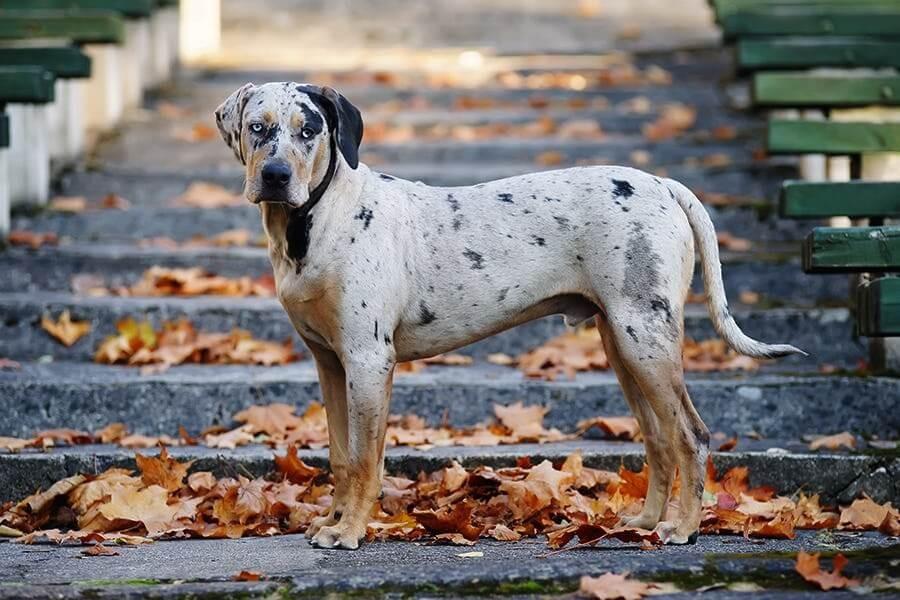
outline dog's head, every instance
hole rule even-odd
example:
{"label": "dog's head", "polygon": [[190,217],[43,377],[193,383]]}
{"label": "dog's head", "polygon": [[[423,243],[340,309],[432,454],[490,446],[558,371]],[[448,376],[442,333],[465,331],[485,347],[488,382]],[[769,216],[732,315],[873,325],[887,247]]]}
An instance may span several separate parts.
{"label": "dog's head", "polygon": [[249,83],[238,89],[219,106],[215,113],[217,124],[223,138],[246,168],[245,196],[253,203],[281,202],[296,208],[303,207],[312,197],[321,195],[341,161],[353,170],[358,167],[358,149],[364,132],[360,111],[344,97],[331,88],[290,82],[279,82],[256,86]]}

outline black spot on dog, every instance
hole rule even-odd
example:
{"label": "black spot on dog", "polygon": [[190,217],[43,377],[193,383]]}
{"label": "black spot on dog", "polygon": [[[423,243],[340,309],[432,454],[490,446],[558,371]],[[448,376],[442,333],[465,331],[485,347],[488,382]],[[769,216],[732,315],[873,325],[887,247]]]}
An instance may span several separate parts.
{"label": "black spot on dog", "polygon": [[304,116],[304,121],[303,125],[313,130],[317,134],[323,130],[324,120],[321,114],[316,110],[314,110],[305,104],[301,104],[301,111]]}
{"label": "black spot on dog", "polygon": [[391,338],[388,334],[384,334],[384,337],[383,337],[385,345],[389,345],[392,343],[392,339]]}
{"label": "black spot on dog", "polygon": [[501,193],[497,195],[497,199],[501,201],[502,202],[509,203],[513,203],[513,195],[509,193]]}
{"label": "black spot on dog", "polygon": [[378,322],[377,319],[374,323],[374,338],[377,340],[379,338],[378,331]]}
{"label": "black spot on dog", "polygon": [[584,260],[584,258],[580,255],[576,255],[576,260],[580,261],[578,262],[583,262]]}
{"label": "black spot on dog", "polygon": [[632,338],[637,344],[639,341],[635,331],[633,327],[629,325],[629,326],[626,327],[626,331]]}
{"label": "black spot on dog", "polygon": [[623,212],[629,212],[630,210],[629,208],[623,205],[623,204],[616,200],[614,203],[615,204],[620,207]]}
{"label": "black spot on dog", "polygon": [[368,228],[374,216],[372,210],[362,206],[358,214],[353,218],[357,220],[363,221],[364,225],[363,226],[364,230]]}
{"label": "black spot on dog", "polygon": [[395,178],[389,175],[385,174],[381,173],[383,174],[379,174],[379,176],[382,180],[389,181],[393,181],[396,179]]}
{"label": "black spot on dog", "polygon": [[460,216],[455,216],[452,222],[452,227],[455,231],[459,231],[461,229],[462,225],[462,217]]}
{"label": "black spot on dog", "polygon": [[364,299],[361,303],[362,308],[366,308],[367,306],[367,304],[365,300]]}
{"label": "black spot on dog", "polygon": [[611,180],[615,187],[613,191],[613,198],[630,198],[634,193],[634,188],[629,181],[613,179]]}
{"label": "black spot on dog", "polygon": [[650,306],[653,311],[664,313],[666,322],[671,322],[672,318],[671,307],[668,299],[657,296],[650,300]]}
{"label": "black spot on dog", "polygon": [[501,290],[498,295],[497,300],[498,302],[502,302],[506,299],[509,288],[507,287]]}
{"label": "black spot on dog", "polygon": [[529,209],[523,209],[522,212],[522,214],[526,215],[534,213],[533,212],[533,211]]}
{"label": "black spot on dog", "polygon": [[436,316],[429,308],[424,301],[420,301],[420,325],[427,325],[431,323],[436,320]]}
{"label": "black spot on dog", "polygon": [[483,256],[479,253],[467,248],[463,253],[464,256],[471,261],[472,264],[470,268],[474,270],[480,270],[484,269],[484,261]]}
{"label": "black spot on dog", "polygon": [[553,216],[554,220],[556,221],[558,225],[561,230],[566,231],[570,230],[569,219],[564,217],[558,216]]}
{"label": "black spot on dog", "polygon": [[452,212],[458,212],[460,207],[458,200],[454,198],[453,194],[448,194],[446,200],[449,205]]}
{"label": "black spot on dog", "polygon": [[546,202],[557,202],[557,203],[561,202],[561,200],[557,198],[549,197],[550,196],[544,198],[545,203]]}
{"label": "black spot on dog", "polygon": [[544,247],[546,243],[545,238],[538,236],[536,236],[532,235],[531,237],[533,241],[528,244],[533,245]]}

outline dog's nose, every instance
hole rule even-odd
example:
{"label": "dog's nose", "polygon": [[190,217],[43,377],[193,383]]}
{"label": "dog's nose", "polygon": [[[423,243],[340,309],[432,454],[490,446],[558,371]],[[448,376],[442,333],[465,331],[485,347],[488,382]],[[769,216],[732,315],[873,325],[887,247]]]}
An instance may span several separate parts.
{"label": "dog's nose", "polygon": [[267,186],[281,188],[286,187],[291,177],[291,168],[286,162],[280,161],[273,161],[268,163],[263,167],[262,174],[263,183]]}

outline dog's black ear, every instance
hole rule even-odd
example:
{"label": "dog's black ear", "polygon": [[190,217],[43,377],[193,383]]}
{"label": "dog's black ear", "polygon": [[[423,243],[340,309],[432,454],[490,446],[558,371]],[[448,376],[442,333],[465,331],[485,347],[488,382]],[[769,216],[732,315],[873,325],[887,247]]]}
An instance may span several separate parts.
{"label": "dog's black ear", "polygon": [[297,89],[308,94],[325,113],[328,120],[329,127],[341,153],[350,167],[356,169],[359,162],[359,148],[362,140],[364,127],[361,113],[346,97],[329,87],[324,87],[308,85],[300,85]]}
{"label": "dog's black ear", "polygon": [[216,122],[225,143],[231,147],[235,155],[242,164],[246,164],[241,142],[241,136],[244,110],[256,87],[253,83],[247,83],[229,96],[215,111]]}

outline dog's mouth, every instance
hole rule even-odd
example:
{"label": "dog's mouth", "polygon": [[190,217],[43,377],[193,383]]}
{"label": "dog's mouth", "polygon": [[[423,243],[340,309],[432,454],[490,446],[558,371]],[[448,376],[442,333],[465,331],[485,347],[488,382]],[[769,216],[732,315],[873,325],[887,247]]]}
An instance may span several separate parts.
{"label": "dog's mouth", "polygon": [[302,202],[297,202],[284,190],[276,190],[274,191],[266,191],[252,196],[248,196],[249,201],[253,204],[257,205],[264,204],[283,204],[293,208],[296,208],[302,205]]}

